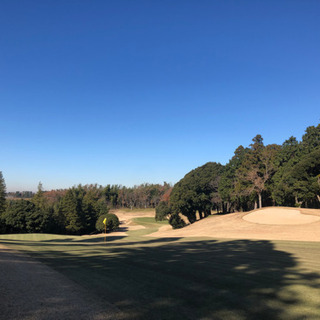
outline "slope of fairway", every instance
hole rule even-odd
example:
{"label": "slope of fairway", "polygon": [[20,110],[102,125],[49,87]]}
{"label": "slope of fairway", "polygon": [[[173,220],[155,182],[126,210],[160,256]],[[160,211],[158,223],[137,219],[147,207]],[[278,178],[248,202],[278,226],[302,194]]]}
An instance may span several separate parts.
{"label": "slope of fairway", "polygon": [[[0,296],[0,320],[24,319],[33,320],[44,319],[48,320],[63,319],[75,320],[82,319],[93,319],[97,320],[108,319],[113,320],[121,318],[121,312],[110,304],[103,302],[99,303],[83,288],[60,273],[45,265],[29,257],[29,256],[0,245],[0,285],[1,289]],[[51,239],[58,241],[59,237],[51,237]],[[34,235],[30,238],[37,239],[37,235]]]}
{"label": "slope of fairway", "polygon": [[250,212],[243,213],[235,213],[224,215],[214,215],[181,229],[175,230],[169,229],[163,229],[150,235],[153,237],[205,237],[224,238],[247,239],[284,240],[309,241],[320,241],[320,209],[303,209],[276,207],[269,207]]}
{"label": "slope of fairway", "polygon": [[[0,243],[5,246],[0,252],[0,319],[38,320],[43,319],[103,319],[140,320],[215,319],[220,320],[277,319],[284,320],[319,319],[320,302],[320,242],[293,241],[255,240],[264,233],[268,236],[279,236],[279,232],[288,228],[285,235],[294,234],[293,228],[306,227],[305,241],[312,227],[319,226],[319,221],[302,225],[275,225],[250,222],[243,219],[247,213],[214,216],[181,230],[165,231],[166,222],[159,223],[149,216],[138,217],[134,213],[127,222],[141,227],[129,230],[122,236],[116,233],[107,234],[106,241],[101,237],[38,234],[0,235]],[[175,236],[159,238],[149,237],[149,233],[169,233]],[[301,210],[302,215],[318,215],[319,211]],[[207,233],[213,230],[211,236],[194,237],[196,233]],[[239,234],[248,238],[228,239]],[[186,232],[182,239],[176,235],[182,232]],[[189,231],[193,230],[192,236],[185,238]],[[216,234],[226,235],[219,239]]]}
{"label": "slope of fairway", "polygon": [[[106,242],[101,238],[91,238],[42,235],[0,235],[0,241],[7,247],[17,249],[27,253],[30,257],[23,258],[13,252],[0,251],[1,295],[0,303],[1,307],[0,319],[10,320],[15,319],[35,320],[46,319],[104,319],[141,320],[214,319],[221,320],[272,319],[319,319],[320,295],[320,242],[306,242],[255,240],[223,240],[203,238],[182,239],[174,238],[153,239],[137,234],[142,230],[137,230],[122,238],[109,235]],[[153,230],[156,224],[143,217],[144,233]],[[42,263],[54,269],[47,268],[41,267]],[[102,312],[107,312],[106,317],[102,316]]]}

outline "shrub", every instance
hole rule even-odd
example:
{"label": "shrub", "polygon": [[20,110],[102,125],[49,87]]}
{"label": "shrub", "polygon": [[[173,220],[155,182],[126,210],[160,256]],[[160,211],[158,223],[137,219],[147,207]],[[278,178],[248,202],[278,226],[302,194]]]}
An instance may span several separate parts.
{"label": "shrub", "polygon": [[178,213],[175,213],[170,216],[169,222],[173,229],[175,229],[182,228],[186,226],[186,224],[183,219],[182,220]]}
{"label": "shrub", "polygon": [[106,217],[107,222],[106,227],[107,231],[113,231],[118,229],[120,223],[118,217],[114,214],[108,213],[110,214],[104,214],[102,215],[97,219],[96,226],[97,231],[102,232],[104,232],[105,228],[105,226],[103,222]]}
{"label": "shrub", "polygon": [[161,221],[166,220],[168,216],[171,212],[170,206],[169,206],[167,202],[163,201],[161,201],[156,208],[155,212],[156,212],[155,216],[155,220],[157,221]]}

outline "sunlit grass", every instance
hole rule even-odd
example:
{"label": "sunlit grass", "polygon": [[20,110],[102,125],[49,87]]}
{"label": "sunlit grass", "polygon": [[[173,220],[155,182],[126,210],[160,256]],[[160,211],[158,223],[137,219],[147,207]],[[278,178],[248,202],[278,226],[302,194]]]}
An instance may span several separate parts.
{"label": "sunlit grass", "polygon": [[41,234],[0,235],[1,243],[29,254],[57,270],[86,288],[99,299],[111,302],[126,314],[128,319],[288,319],[319,319],[320,283],[320,243],[314,242],[266,241],[193,238],[189,239],[160,239],[144,236],[167,224],[167,221],[158,222],[151,218],[135,218],[135,223],[145,227],[139,230],[130,231],[127,236],[118,236],[114,233],[107,234],[106,243],[103,237],[70,236]]}

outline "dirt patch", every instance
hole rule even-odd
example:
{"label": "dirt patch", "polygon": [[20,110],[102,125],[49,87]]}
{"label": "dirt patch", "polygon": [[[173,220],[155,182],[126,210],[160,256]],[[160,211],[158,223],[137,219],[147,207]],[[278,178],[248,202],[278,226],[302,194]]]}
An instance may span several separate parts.
{"label": "dirt patch", "polygon": [[142,211],[137,210],[129,211],[119,210],[115,210],[110,212],[116,214],[120,221],[125,222],[130,221],[135,218],[144,217],[155,217],[155,210],[140,210]]}
{"label": "dirt patch", "polygon": [[[224,215],[214,215],[181,229],[173,230],[161,230],[150,235],[152,237],[209,237],[218,238],[241,239],[281,240],[310,241],[320,241],[320,209],[303,209],[279,207],[270,207],[251,212],[241,213],[235,213]],[[270,224],[260,223],[263,221],[254,222],[246,221],[245,216],[253,214],[255,212],[259,213],[268,209],[267,213],[277,218],[273,220],[274,224]],[[294,224],[289,224],[277,223],[277,221],[284,221],[288,222],[288,210],[294,211],[292,217],[311,216],[314,222]],[[283,219],[279,216],[279,209],[284,211],[287,217]],[[306,221],[304,217],[301,221]]]}
{"label": "dirt patch", "polygon": [[123,317],[120,311],[110,304],[98,300],[99,299],[88,294],[85,289],[68,279],[56,271],[24,254],[12,250],[0,245],[0,319],[3,320],[17,320],[15,319],[35,320],[78,319],[88,320],[89,319],[122,319]]}

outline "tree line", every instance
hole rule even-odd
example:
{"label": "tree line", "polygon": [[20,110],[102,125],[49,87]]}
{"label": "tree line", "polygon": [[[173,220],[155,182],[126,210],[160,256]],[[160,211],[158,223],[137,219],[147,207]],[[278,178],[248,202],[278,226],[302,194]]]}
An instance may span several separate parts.
{"label": "tree line", "polygon": [[212,210],[223,213],[252,210],[266,206],[283,206],[313,208],[320,208],[320,124],[316,126],[311,126],[306,129],[301,141],[292,136],[280,145],[274,144],[264,145],[262,135],[256,135],[248,147],[239,146],[235,151],[233,156],[225,166],[215,162],[209,162],[187,173],[184,178],[174,185],[169,201],[160,203],[156,211],[156,219],[160,220],[168,218],[173,227],[181,227],[185,226],[185,220],[181,219],[181,215],[186,217],[188,222],[192,223],[211,214]]}
{"label": "tree line", "polygon": [[9,199],[29,199],[33,197],[35,193],[31,191],[17,191],[15,192],[7,192],[6,194],[6,198]]}
{"label": "tree line", "polygon": [[[6,198],[5,181],[0,171],[0,232],[5,233],[36,232],[70,234],[88,234],[96,232],[96,230],[101,231],[101,216],[108,215],[109,209],[124,208],[153,208],[157,206],[160,201],[168,198],[168,194],[172,188],[170,184],[166,183],[162,184],[144,184],[130,188],[118,185],[108,185],[104,187],[96,184],[88,185],[80,185],[67,189],[44,191],[41,182],[39,184],[37,193],[30,199]],[[108,219],[113,223],[107,225],[111,229],[118,225],[109,213]],[[17,194],[26,194],[22,192]]]}
{"label": "tree line", "polygon": [[99,186],[95,185],[76,186],[69,189],[44,192],[40,183],[38,191],[30,200],[6,200],[5,184],[1,171],[0,178],[0,232],[44,232],[74,234],[81,234],[94,232],[96,228],[96,222],[101,215],[106,214],[110,208],[156,208],[156,220],[168,219],[173,227],[183,227],[187,222],[192,223],[211,214],[213,210],[223,213],[246,211],[267,206],[291,206],[313,208],[320,208],[320,124],[306,129],[301,141],[292,136],[280,145],[276,144],[264,145],[262,135],[256,135],[248,147],[240,146],[234,151],[234,155],[226,165],[214,162],[209,162],[191,171],[172,187],[170,184],[144,184],[130,188],[118,185]]}

